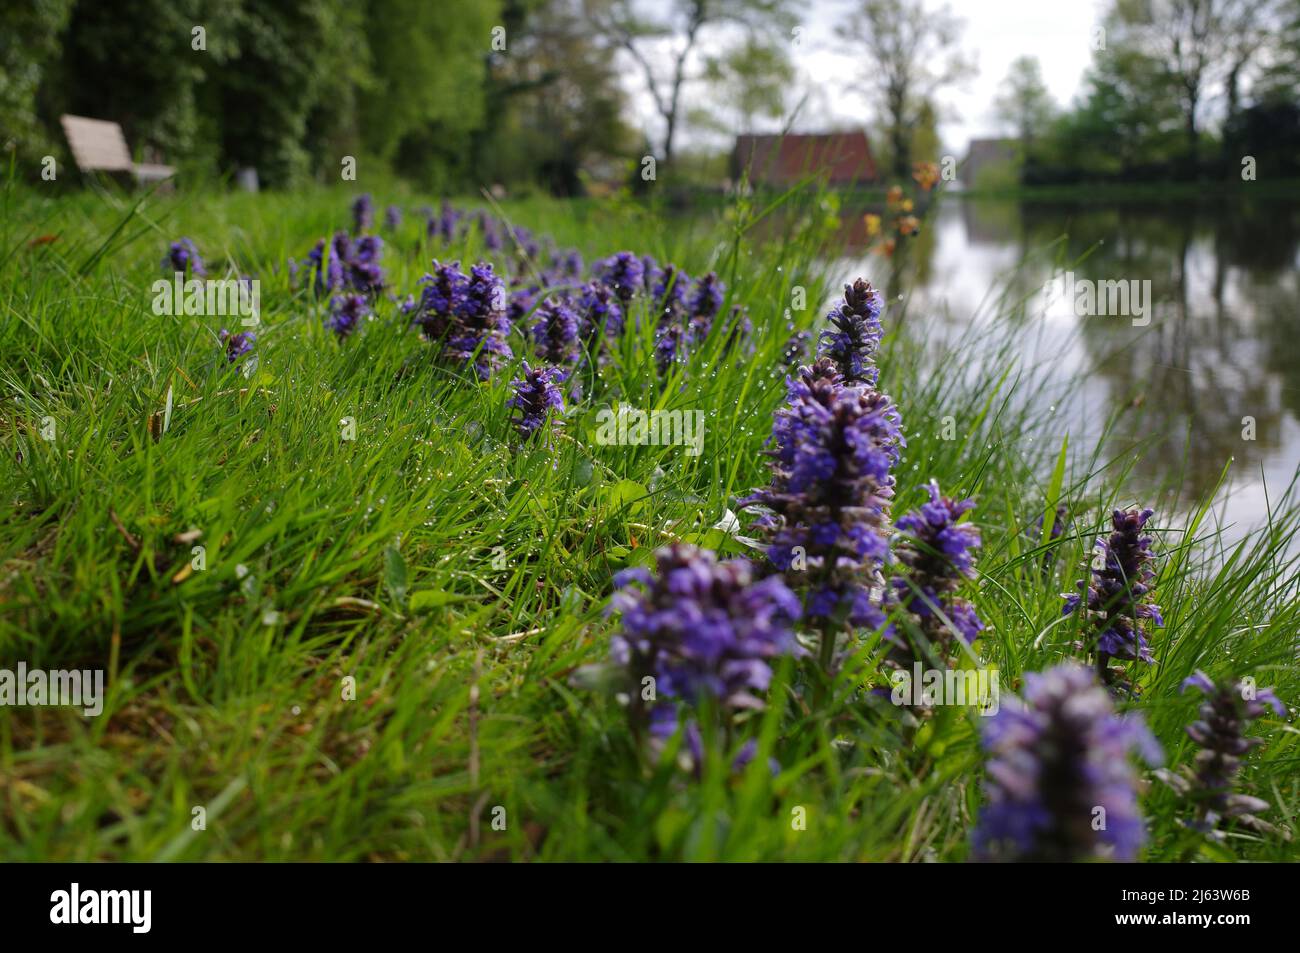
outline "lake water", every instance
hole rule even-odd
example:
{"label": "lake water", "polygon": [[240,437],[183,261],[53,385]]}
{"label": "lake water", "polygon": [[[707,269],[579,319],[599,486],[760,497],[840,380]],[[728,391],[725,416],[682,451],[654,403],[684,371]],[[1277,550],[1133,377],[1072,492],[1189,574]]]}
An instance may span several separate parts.
{"label": "lake water", "polygon": [[[1300,471],[1300,198],[1239,203],[1215,200],[1108,204],[964,199],[948,196],[933,209],[926,230],[900,255],[888,259],[851,244],[840,252],[835,274],[863,274],[884,290],[907,333],[920,333],[937,349],[977,329],[992,336],[1011,331],[1021,360],[1052,394],[1052,424],[1042,440],[1069,433],[1073,447],[1090,450],[1113,414],[1119,414],[1107,449],[1144,448],[1143,461],[1125,481],[1126,499],[1170,487],[1177,495],[1172,506],[1184,514],[1214,489],[1231,458],[1228,482],[1216,495],[1215,516],[1228,543],[1257,527]],[[1098,286],[1100,300],[1089,309],[1084,282],[1139,281],[1126,289],[1151,296],[1131,299],[1127,314],[1096,315],[1106,303],[1106,286]],[[1072,271],[1075,295],[1068,299],[1061,280]]]}

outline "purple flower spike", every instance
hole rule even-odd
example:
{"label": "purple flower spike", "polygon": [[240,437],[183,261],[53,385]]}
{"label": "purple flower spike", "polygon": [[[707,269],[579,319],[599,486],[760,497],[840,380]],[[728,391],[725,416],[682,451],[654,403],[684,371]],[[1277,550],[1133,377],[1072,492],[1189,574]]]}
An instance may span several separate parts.
{"label": "purple flower spike", "polygon": [[383,289],[384,275],[379,263],[383,248],[383,239],[374,235],[366,235],[356,240],[348,249],[348,255],[345,262],[350,285],[361,293],[377,293]]}
{"label": "purple flower spike", "polygon": [[1134,861],[1145,837],[1137,802],[1136,777],[1127,757],[1134,751],[1153,766],[1160,761],[1160,748],[1140,720],[1116,716],[1108,694],[1085,667],[1066,662],[1042,673],[1027,673],[1022,701],[1003,697],[1000,711],[984,723],[983,741],[988,757],[984,790],[986,801],[973,836],[974,855],[980,860],[1030,862],[1069,862],[1103,859]]}
{"label": "purple flower spike", "polygon": [[454,359],[469,363],[478,352],[475,367],[480,379],[487,379],[502,360],[513,356],[507,341],[511,326],[506,311],[506,294],[503,282],[494,273],[491,264],[479,263],[471,268],[464,300],[447,343],[447,353]]}
{"label": "purple flower spike", "polygon": [[555,284],[566,284],[575,283],[581,280],[584,269],[584,263],[581,253],[576,249],[569,249],[562,252],[552,253],[551,264],[548,270],[556,279]]}
{"label": "purple flower spike", "polygon": [[357,294],[335,296],[331,301],[329,314],[325,320],[325,326],[336,333],[339,339],[346,338],[355,331],[359,323],[367,317],[370,311],[366,298]]}
{"label": "purple flower spike", "polygon": [[412,324],[418,326],[427,340],[438,340],[446,333],[453,319],[463,305],[469,277],[460,270],[459,261],[443,265],[434,259],[432,273],[424,276],[421,280],[423,287]]}
{"label": "purple flower spike", "polygon": [[553,364],[571,365],[576,362],[579,352],[578,337],[579,321],[576,313],[566,302],[548,298],[537,310],[533,333],[539,356]]}
{"label": "purple flower spike", "polygon": [[366,235],[354,240],[341,230],[331,240],[320,240],[307,257],[314,274],[313,284],[317,294],[322,296],[348,290],[373,295],[384,289],[384,272],[378,261],[382,254],[383,243],[379,236]]}
{"label": "purple flower spike", "polygon": [[485,248],[490,251],[500,251],[505,244],[498,221],[481,210],[473,216],[472,223],[478,226]]}
{"label": "purple flower spike", "polygon": [[756,582],[752,565],[746,559],[718,562],[713,552],[678,543],[656,552],[657,570],[653,576],[643,571],[621,576],[609,610],[621,614],[621,629],[611,642],[612,661],[626,668],[636,698],[634,714],[644,714],[643,678],[654,678],[654,707],[649,715],[657,723],[664,718],[660,706],[667,708],[669,722],[674,724],[673,700],[695,707],[710,698],[728,712],[760,707],[772,677],[771,660],[798,651],[791,624],[800,616],[799,601],[775,575]]}
{"label": "purple flower spike", "polygon": [[874,386],[878,378],[878,371],[873,362],[873,356],[880,343],[882,332],[880,317],[882,302],[880,295],[867,281],[859,278],[851,285],[845,285],[844,301],[829,312],[827,316],[835,328],[822,331],[819,347],[819,356],[829,358],[835,363],[846,385],[868,384]]}
{"label": "purple flower spike", "polygon": [[884,616],[867,596],[887,552],[888,509],[895,485],[890,473],[903,443],[898,414],[889,397],[868,388],[845,388],[834,365],[825,359],[801,370],[798,380],[788,380],[787,405],[776,412],[768,455],[772,478],[769,486],[741,501],[742,506],[762,505],[769,511],[757,525],[769,538],[768,555],[777,570],[785,572],[807,592],[806,614],[815,625],[834,628],[846,621],[854,627],[878,627]]}
{"label": "purple flower spike", "polygon": [[1153,509],[1115,510],[1112,515],[1113,531],[1107,539],[1097,541],[1089,580],[1080,580],[1076,585],[1085,594],[1067,596],[1063,611],[1067,615],[1086,602],[1087,622],[1094,632],[1099,671],[1108,682],[1114,677],[1108,666],[1109,658],[1154,662],[1146,639],[1147,622],[1162,627],[1163,621],[1159,608],[1150,601],[1155,574],[1150,564],[1154,559],[1150,537],[1141,533],[1153,513]]}
{"label": "purple flower spike", "polygon": [[400,226],[403,218],[401,208],[396,205],[389,205],[385,211],[385,227],[390,231],[396,231]]}
{"label": "purple flower spike", "polygon": [[241,357],[251,352],[256,341],[256,336],[252,331],[232,333],[223,328],[219,333],[219,338],[225,350],[227,362],[232,364],[237,362]]}
{"label": "purple flower spike", "polygon": [[654,289],[661,282],[662,270],[652,255],[647,254],[640,257],[642,280],[642,289],[647,294],[652,294]]}
{"label": "purple flower spike", "polygon": [[179,273],[186,277],[202,278],[206,277],[206,271],[202,260],[195,245],[191,239],[184,237],[170,244],[168,255],[163,261],[163,266],[169,269],[172,274]]}
{"label": "purple flower spike", "polygon": [[897,528],[926,549],[928,553],[917,553],[915,545],[910,546],[910,557],[904,560],[915,569],[924,568],[928,577],[951,574],[944,571],[948,566],[959,575],[971,575],[973,564],[972,551],[980,546],[980,534],[978,528],[970,524],[958,524],[958,519],[976,506],[973,499],[957,501],[942,496],[937,482],[932,480],[928,485],[929,502],[898,520]]}
{"label": "purple flower spike", "polygon": [[516,410],[511,422],[521,436],[527,438],[542,428],[552,411],[562,414],[564,410],[563,394],[557,384],[565,380],[566,374],[560,369],[541,366],[534,369],[525,361],[522,366],[523,376],[512,381],[514,395],[505,405]]}
{"label": "purple flower spike", "polygon": [[[696,282],[686,302],[687,326],[687,338],[690,345],[695,346],[703,342],[709,335],[724,299],[724,288],[715,273],[710,272]],[[742,332],[742,323],[749,320],[739,306],[733,306],[726,329],[726,342],[725,349],[729,350]]]}
{"label": "purple flower spike", "polygon": [[685,307],[686,289],[690,281],[689,276],[671,263],[658,272],[655,282],[651,290],[652,299],[658,309],[658,321],[662,324],[676,319]]}
{"label": "purple flower spike", "polygon": [[343,288],[343,273],[342,264],[336,254],[334,242],[321,238],[307,256],[309,267],[314,273],[313,287],[317,295],[328,294]]}
{"label": "purple flower spike", "polygon": [[660,374],[665,374],[674,363],[685,362],[688,357],[688,342],[686,329],[680,324],[675,323],[665,326],[656,333],[655,352],[656,366]]}
{"label": "purple flower spike", "polygon": [[431,238],[438,238],[445,242],[451,242],[455,237],[463,215],[452,207],[449,202],[443,201],[438,216],[434,217],[430,212],[427,216],[426,233]]}
{"label": "purple flower spike", "polygon": [[1192,686],[1205,695],[1196,721],[1187,727],[1186,732],[1200,748],[1194,759],[1194,767],[1182,776],[1164,776],[1165,780],[1197,804],[1196,828],[1205,831],[1214,830],[1221,818],[1239,818],[1250,827],[1267,827],[1251,815],[1270,809],[1269,803],[1259,798],[1233,792],[1243,759],[1249,751],[1263,743],[1263,739],[1244,736],[1247,729],[1271,708],[1278,717],[1286,717],[1286,710],[1271,688],[1255,688],[1253,680],[1217,683],[1198,670],[1183,682],[1182,691]]}
{"label": "purple flower spike", "polygon": [[507,308],[508,318],[512,325],[522,321],[533,308],[542,289],[538,284],[531,284],[515,288],[510,291]]}
{"label": "purple flower spike", "polygon": [[373,202],[369,193],[364,193],[356,198],[352,204],[351,209],[354,226],[354,234],[360,234],[372,227],[374,211]]}
{"label": "purple flower spike", "polygon": [[593,344],[603,343],[603,338],[617,336],[623,328],[623,311],[616,293],[608,286],[600,282],[591,282],[583,286],[577,301],[577,307],[580,323],[580,334],[594,354],[600,349]]}
{"label": "purple flower spike", "polygon": [[687,311],[693,321],[702,319],[706,329],[719,312],[723,303],[725,292],[724,287],[714,272],[710,272],[696,281],[687,302]]}
{"label": "purple flower spike", "polygon": [[599,279],[613,290],[624,307],[641,287],[644,273],[643,264],[632,252],[620,252],[605,260],[599,265],[597,275]]}
{"label": "purple flower spike", "polygon": [[472,361],[480,379],[487,379],[502,360],[513,356],[507,340],[511,325],[507,315],[505,286],[489,264],[481,263],[473,266],[468,276],[461,271],[458,262],[444,265],[434,261],[434,273],[426,275],[420,282],[425,285],[412,324],[420,327],[426,339],[442,342],[442,355],[454,362],[465,364]]}
{"label": "purple flower spike", "polygon": [[[899,519],[896,524],[900,536],[894,553],[900,564],[908,569],[906,575],[895,575],[891,582],[890,590],[893,603],[907,613],[924,634],[930,645],[946,656],[951,645],[954,628],[961,639],[968,643],[976,640],[983,625],[972,605],[955,594],[963,580],[974,575],[974,551],[980,547],[980,532],[974,524],[957,522],[976,504],[970,499],[958,501],[942,496],[936,481],[928,485],[930,501]],[[896,648],[889,655],[892,661],[906,666],[921,657],[895,628],[887,636]]]}

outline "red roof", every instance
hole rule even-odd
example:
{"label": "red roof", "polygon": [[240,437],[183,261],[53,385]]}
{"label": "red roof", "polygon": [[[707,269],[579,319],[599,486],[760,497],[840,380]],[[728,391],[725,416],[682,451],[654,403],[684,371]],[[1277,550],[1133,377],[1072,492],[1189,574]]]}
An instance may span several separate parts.
{"label": "red roof", "polygon": [[748,169],[751,182],[758,184],[789,184],[814,174],[826,174],[830,184],[870,183],[876,179],[876,167],[865,132],[857,131],[848,133],[767,135],[738,135],[732,158],[732,171],[735,178]]}

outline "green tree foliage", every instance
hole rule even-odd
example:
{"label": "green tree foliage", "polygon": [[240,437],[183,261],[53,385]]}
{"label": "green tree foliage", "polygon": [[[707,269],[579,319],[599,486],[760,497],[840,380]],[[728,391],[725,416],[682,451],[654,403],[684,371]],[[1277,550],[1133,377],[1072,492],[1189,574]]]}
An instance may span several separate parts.
{"label": "green tree foliage", "polygon": [[1052,120],[1055,107],[1051,96],[1043,80],[1039,60],[1034,56],[1021,56],[1012,62],[995,104],[995,109],[999,118],[1008,125],[1024,145],[1028,146],[1037,136],[1041,134]]}
{"label": "green tree foliage", "polygon": [[1224,131],[1224,171],[1228,176],[1237,177],[1241,175],[1243,159],[1249,156],[1255,160],[1257,176],[1262,179],[1300,177],[1300,0],[1288,0],[1278,8],[1279,19],[1270,35],[1271,49],[1250,92],[1250,102],[1235,113],[1230,112]]}
{"label": "green tree foliage", "polygon": [[208,73],[210,116],[219,117],[218,132],[223,162],[227,167],[256,166],[263,181],[273,186],[290,186],[303,180],[316,168],[329,164],[337,175],[341,155],[356,149],[356,87],[369,80],[367,50],[360,34],[364,10],[342,0],[278,0],[274,3],[248,3],[240,9],[235,32],[239,46],[226,64]]}
{"label": "green tree foliage", "polygon": [[577,192],[585,163],[624,150],[623,104],[611,50],[582,19],[582,0],[14,0],[0,9],[0,143],[22,151],[24,172],[32,176],[41,153],[63,146],[58,116],[71,113],[118,122],[138,155],[181,166],[188,180],[252,165],[266,185],[288,187],[310,178],[337,182],[343,156],[353,156],[371,170],[389,168],[436,189],[474,188],[492,181],[539,181],[559,192]]}
{"label": "green tree foliage", "polygon": [[292,185],[324,160],[324,144],[338,142],[340,130],[355,128],[355,102],[351,90],[365,78],[364,8],[338,0],[131,0],[80,0],[74,5],[59,55],[41,78],[44,124],[56,130],[58,114],[69,112],[119,122],[135,149],[191,168],[221,171],[252,164],[271,185]]}
{"label": "green tree foliage", "polygon": [[588,17],[607,42],[626,53],[639,71],[664,126],[660,155],[664,164],[671,163],[685,110],[682,94],[691,82],[702,40],[722,34],[721,28],[737,26],[793,39],[796,5],[794,0],[660,0],[652,5],[633,0],[588,0],[586,6]]}
{"label": "green tree foliage", "polygon": [[73,0],[9,0],[0,7],[0,145],[12,144],[26,159],[32,159],[50,149],[50,136],[37,117],[37,97],[43,72],[60,50],[60,35],[65,28],[71,12]]}
{"label": "green tree foliage", "polygon": [[583,188],[583,175],[596,168],[612,179],[617,173],[614,164],[630,155],[635,138],[622,119],[626,106],[619,83],[614,49],[598,40],[579,0],[514,0],[507,4],[506,20],[511,38],[508,52],[491,58],[486,90],[489,119],[477,138],[474,155],[480,183],[532,180],[558,195],[577,195]]}
{"label": "green tree foliage", "polygon": [[1259,177],[1282,178],[1300,173],[1300,105],[1300,0],[1163,0],[1145,3],[1116,0],[1106,20],[1106,44],[1095,52],[1082,97],[1030,148],[1023,179],[1030,184],[1113,180],[1163,182],[1194,179],[1204,174],[1239,180],[1244,156],[1255,157]]}
{"label": "green tree foliage", "polygon": [[786,113],[786,95],[795,82],[796,74],[787,42],[773,42],[763,34],[752,32],[740,44],[706,60],[704,76],[730,115],[715,115],[710,117],[721,129],[752,133],[758,118],[778,119]]}
{"label": "green tree foliage", "polygon": [[918,105],[915,121],[912,126],[909,146],[911,155],[915,161],[937,161],[941,153],[942,147],[938,129],[939,113],[934,103],[927,98]]}
{"label": "green tree foliage", "polygon": [[1186,170],[1191,175],[1200,173],[1201,139],[1209,96],[1216,83],[1228,86],[1228,112],[1235,115],[1242,80],[1254,61],[1270,44],[1269,26],[1274,26],[1279,7],[1275,0],[1115,0],[1108,22],[1108,34],[1119,47],[1140,53],[1161,64],[1159,75],[1174,90],[1182,117]]}
{"label": "green tree foliage", "polygon": [[964,24],[947,6],[929,10],[923,0],[862,0],[848,33],[854,52],[863,64],[863,86],[876,98],[887,139],[886,144],[892,175],[901,181],[911,177],[913,133],[927,104],[933,107],[937,92],[974,72],[975,66],[958,47]]}
{"label": "green tree foliage", "polygon": [[365,31],[373,79],[363,87],[359,98],[362,138],[369,151],[382,160],[395,162],[399,170],[427,184],[442,185],[456,174],[464,174],[472,135],[482,125],[500,121],[500,116],[487,114],[485,86],[495,27],[506,28],[498,37],[507,49],[495,55],[508,60],[517,48],[519,39],[503,20],[500,0],[371,0]]}
{"label": "green tree foliage", "polygon": [[1257,102],[1282,101],[1300,102],[1300,0],[1281,0],[1277,10],[1278,15],[1271,32],[1272,45],[1268,56],[1262,58],[1260,75],[1255,89]]}
{"label": "green tree foliage", "polygon": [[[241,7],[193,0],[138,0],[132,3],[79,1],[74,6],[63,39],[60,58],[43,79],[43,97],[52,114],[46,118],[56,123],[58,114],[66,112],[118,121],[132,146],[145,154],[165,152],[170,160],[214,159],[215,143],[203,138],[197,92],[206,75],[222,68],[237,48],[232,29]],[[204,31],[196,38],[195,27]]]}
{"label": "green tree foliage", "polygon": [[1030,150],[1026,174],[1030,181],[1079,181],[1112,178],[1158,178],[1165,174],[1168,164],[1179,154],[1181,114],[1175,90],[1161,80],[1161,63],[1134,50],[1112,50],[1105,56],[1097,57],[1086,79],[1084,96],[1076,108],[1053,123],[1047,136]]}

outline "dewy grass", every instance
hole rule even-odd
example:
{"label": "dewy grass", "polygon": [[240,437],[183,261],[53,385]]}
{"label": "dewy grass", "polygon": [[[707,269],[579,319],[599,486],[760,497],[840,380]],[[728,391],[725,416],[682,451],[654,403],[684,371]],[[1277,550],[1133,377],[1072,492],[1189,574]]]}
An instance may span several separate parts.
{"label": "dewy grass", "polygon": [[[618,570],[652,566],[657,547],[681,541],[731,557],[762,554],[728,511],[767,479],[762,452],[791,369],[782,358],[792,333],[825,328],[823,303],[856,274],[826,273],[820,200],[801,194],[683,221],[639,205],[513,201],[491,213],[579,250],[589,264],[628,248],[699,276],[715,271],[726,291],[718,315],[742,305],[753,332],[728,336],[722,324],[658,371],[656,320],[634,302],[596,354],[589,334],[565,383],[563,427],[544,422],[545,439],[519,440],[511,384],[535,358],[535,310],[513,324],[510,358],[484,382],[472,368],[441,361],[399,306],[437,260],[510,264],[512,238],[476,228],[450,241],[428,237],[417,199],[384,235],[385,295],[339,340],[304,268],[293,291],[285,264],[351,224],[351,193],[47,197],[9,186],[0,233],[1,480],[8,502],[0,522],[0,668],[104,669],[107,698],[97,719],[60,707],[0,707],[0,856],[4,859],[418,859],[967,860],[983,799],[982,720],[975,709],[940,706],[912,721],[879,697],[887,641],[862,630],[816,694],[807,658],[775,658],[765,704],[739,721],[736,742],[754,742],[740,771],[727,750],[705,745],[697,772],[681,771],[682,733],[649,760],[629,728],[625,704],[594,679],[619,623],[604,614]],[[877,366],[907,425],[893,508],[900,515],[926,502],[930,479],[955,499],[976,498],[983,548],[963,592],[986,627],[957,664],[996,666],[1007,693],[1022,693],[1026,676],[1076,657],[1081,621],[1060,611],[1113,509],[1142,504],[1167,513],[1173,499],[1137,499],[1125,480],[1141,456],[1077,452],[1005,342],[1016,329],[970,336],[957,350],[936,355],[902,301],[886,301]],[[1189,824],[1186,800],[1142,772],[1137,795],[1147,831],[1141,859],[1294,859],[1300,789],[1294,716],[1300,592],[1292,541],[1300,511],[1290,488],[1274,499],[1270,524],[1234,549],[1221,548],[1206,505],[1176,530],[1154,518],[1156,588],[1166,624],[1149,635],[1154,664],[1133,667],[1133,695],[1116,702],[1120,714],[1141,713],[1173,770],[1192,763],[1198,748],[1186,733],[1200,700],[1178,690],[1197,671],[1225,685],[1250,676],[1290,707],[1258,718],[1234,790],[1267,801],[1273,835],[1226,822],[1217,838]],[[211,278],[254,276],[262,285],[255,368],[226,361],[215,317],[153,314],[149,288],[177,236],[190,237]],[[611,407],[703,413],[703,452],[670,443],[597,441],[598,412]],[[1059,532],[1045,532],[1045,512],[1067,513]]]}

